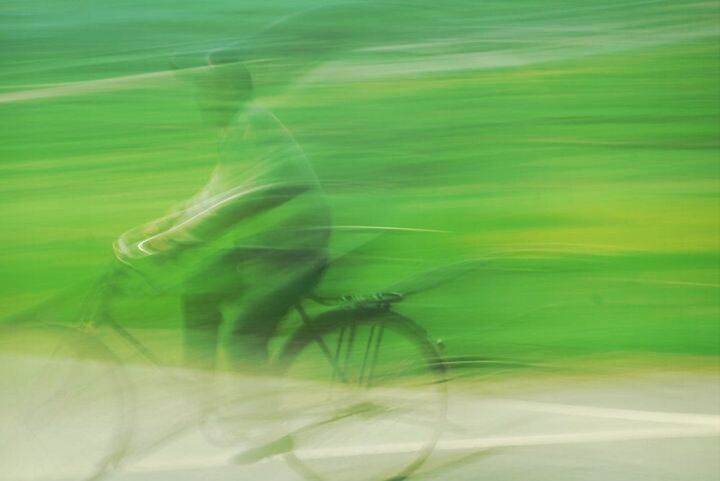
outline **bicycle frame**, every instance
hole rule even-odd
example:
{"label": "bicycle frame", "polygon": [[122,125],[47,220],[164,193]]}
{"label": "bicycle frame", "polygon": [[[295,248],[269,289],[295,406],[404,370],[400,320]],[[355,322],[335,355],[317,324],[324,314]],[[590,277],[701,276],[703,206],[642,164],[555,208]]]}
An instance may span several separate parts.
{"label": "bicycle frame", "polygon": [[[81,310],[82,326],[89,330],[98,325],[105,325],[129,344],[142,356],[153,364],[163,366],[168,365],[115,320],[110,312],[112,291],[116,284],[117,269],[111,269],[107,274],[101,277],[88,294]],[[402,301],[405,296],[395,292],[381,292],[366,296],[346,295],[338,297],[322,297],[310,294],[307,298],[325,306],[343,306],[337,309],[321,314],[321,316],[338,315],[345,317],[350,313],[365,318],[390,311],[393,304]],[[373,326],[373,340],[369,340],[366,350],[363,366],[363,376],[367,370],[369,384],[383,338],[384,328],[381,323],[375,338],[375,326]],[[320,338],[321,347],[339,378],[344,381],[345,377],[336,358],[342,349],[342,341],[335,346],[336,356]],[[314,322],[304,309],[302,300],[294,306],[304,324],[311,326]],[[346,340],[346,357],[353,347],[354,335],[352,331]],[[143,276],[137,270],[131,271]]]}
{"label": "bicycle frame", "polygon": [[[348,328],[342,328],[339,335],[333,352],[324,340],[319,337],[316,342],[332,367],[333,375],[331,381],[332,385],[338,379],[346,384],[348,380],[345,374],[355,341],[355,325]],[[365,387],[370,387],[385,329],[383,323],[371,326],[370,334],[367,340],[359,378],[358,379],[358,386],[362,386],[364,378],[366,380]],[[359,306],[349,309],[339,309],[325,313],[322,317],[339,316],[345,318],[349,315],[365,318],[387,312],[390,308],[390,303],[381,305],[366,307]],[[308,315],[302,305],[298,302],[296,309],[305,325],[312,326],[313,321]],[[349,334],[345,336],[345,329],[349,329]],[[341,353],[345,356],[341,361]]]}

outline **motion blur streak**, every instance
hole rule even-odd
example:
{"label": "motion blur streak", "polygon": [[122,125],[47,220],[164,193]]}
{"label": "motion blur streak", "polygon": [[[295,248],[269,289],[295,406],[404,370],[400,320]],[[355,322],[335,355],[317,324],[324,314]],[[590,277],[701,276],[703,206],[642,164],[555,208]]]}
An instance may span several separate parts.
{"label": "motion blur streak", "polygon": [[[448,418],[436,449],[418,475],[418,480],[710,480],[720,472],[717,426],[720,386],[720,0],[398,0],[330,1],[308,0],[5,0],[0,7],[0,476],[13,472],[12,481],[89,478],[113,472],[119,481],[262,479],[297,481],[301,477],[277,461],[288,443],[271,443],[264,463],[251,464],[256,443],[291,439],[333,481],[363,481],[360,466],[378,473],[419,446],[398,426],[407,420]],[[268,364],[303,327],[303,314],[315,320],[336,301],[345,309],[390,309],[420,326],[427,353],[441,352],[449,370],[448,406],[437,396],[439,363],[430,362],[431,379],[405,372],[419,363],[414,343],[385,337],[381,360],[403,372],[386,375],[403,386],[375,386],[388,402],[347,402],[329,394],[313,361],[334,351],[337,362],[347,333],[334,332],[321,344],[289,381]],[[374,324],[357,334],[365,347],[378,343]],[[367,365],[361,358],[357,375],[362,386]]]}

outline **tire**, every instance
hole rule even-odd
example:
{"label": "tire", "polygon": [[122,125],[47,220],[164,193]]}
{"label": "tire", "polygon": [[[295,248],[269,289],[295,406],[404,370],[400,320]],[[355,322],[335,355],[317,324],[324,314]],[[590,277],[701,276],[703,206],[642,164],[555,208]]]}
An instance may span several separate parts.
{"label": "tire", "polygon": [[[306,478],[315,481],[359,481],[402,480],[418,469],[431,453],[443,428],[447,410],[446,387],[446,370],[434,343],[430,342],[424,330],[411,320],[388,310],[371,309],[333,310],[300,329],[287,343],[279,358],[280,366],[291,385],[286,390],[284,409],[290,411],[293,450],[285,456],[288,463]],[[329,358],[335,358],[335,368]],[[349,349],[350,344],[359,349]]]}
{"label": "tire", "polygon": [[52,325],[40,325],[29,327],[0,327],[0,425],[4,426],[0,433],[0,471],[10,479],[21,481],[60,479],[97,480],[122,457],[129,443],[132,423],[129,382],[121,365],[105,346],[88,335],[74,329]]}

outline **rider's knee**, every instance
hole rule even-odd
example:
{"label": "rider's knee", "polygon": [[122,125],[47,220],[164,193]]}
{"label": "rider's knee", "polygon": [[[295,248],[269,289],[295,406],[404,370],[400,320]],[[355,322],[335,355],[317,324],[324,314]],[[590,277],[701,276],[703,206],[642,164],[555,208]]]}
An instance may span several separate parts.
{"label": "rider's knee", "polygon": [[240,332],[235,332],[224,340],[226,351],[231,359],[234,363],[247,364],[266,363],[269,357],[268,350],[268,338],[255,334]]}

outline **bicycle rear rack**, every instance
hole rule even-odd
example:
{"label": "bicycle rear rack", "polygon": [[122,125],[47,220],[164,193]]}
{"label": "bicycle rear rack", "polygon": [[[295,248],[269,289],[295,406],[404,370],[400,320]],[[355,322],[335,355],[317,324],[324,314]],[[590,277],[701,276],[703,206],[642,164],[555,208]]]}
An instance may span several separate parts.
{"label": "bicycle rear rack", "polygon": [[396,292],[380,292],[367,295],[345,295],[337,297],[326,297],[315,295],[309,296],[310,299],[323,305],[331,306],[342,305],[347,305],[352,308],[388,309],[392,304],[400,302],[404,299],[404,294]]}

